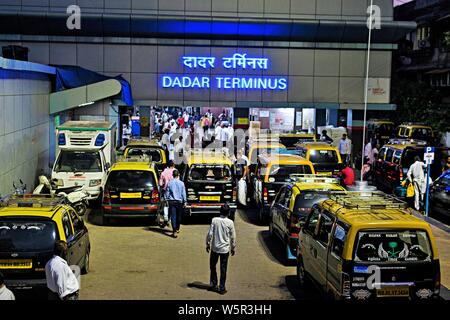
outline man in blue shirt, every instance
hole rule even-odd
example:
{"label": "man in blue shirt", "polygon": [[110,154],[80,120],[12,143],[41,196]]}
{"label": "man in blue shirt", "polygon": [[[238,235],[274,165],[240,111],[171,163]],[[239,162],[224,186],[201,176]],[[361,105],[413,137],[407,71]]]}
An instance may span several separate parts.
{"label": "man in blue shirt", "polygon": [[166,198],[169,203],[169,211],[173,233],[173,237],[177,239],[177,235],[180,231],[181,218],[183,211],[183,207],[186,202],[186,191],[184,183],[179,179],[179,171],[175,169],[173,172],[173,179],[168,183],[166,191]]}

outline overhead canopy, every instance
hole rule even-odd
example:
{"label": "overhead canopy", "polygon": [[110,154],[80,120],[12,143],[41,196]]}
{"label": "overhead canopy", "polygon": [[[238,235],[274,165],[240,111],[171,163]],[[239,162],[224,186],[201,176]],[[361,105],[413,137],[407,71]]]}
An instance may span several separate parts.
{"label": "overhead canopy", "polygon": [[[107,80],[116,80],[119,84],[119,91],[114,93],[114,95],[121,94],[121,99],[126,105],[131,106],[133,105],[133,99],[130,84],[121,75],[114,77],[110,77],[76,66],[56,66],[56,76],[55,91],[60,91],[70,89],[78,88],[91,85],[91,90],[96,87],[94,84],[106,81]],[[96,91],[98,96],[103,96],[104,94],[97,90]],[[86,102],[93,102],[91,99]],[[93,101],[100,100],[101,99],[97,99]]]}
{"label": "overhead canopy", "polygon": [[[144,15],[83,13],[83,27],[79,30],[70,30],[66,27],[67,15],[59,13],[41,12],[1,12],[0,17],[0,28],[3,34],[74,36],[149,38],[166,38],[215,39],[285,41],[366,43],[368,35],[367,21],[323,20],[274,19],[264,18],[253,19],[247,18],[223,17],[219,18],[151,15]],[[380,29],[374,29],[372,35],[372,43],[395,43],[406,34],[415,30],[417,26],[415,22],[395,21],[383,21]]]}

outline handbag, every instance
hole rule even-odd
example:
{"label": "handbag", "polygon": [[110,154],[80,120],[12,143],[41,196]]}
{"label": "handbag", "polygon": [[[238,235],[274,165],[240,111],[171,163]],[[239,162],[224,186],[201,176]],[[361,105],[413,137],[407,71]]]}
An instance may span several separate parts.
{"label": "handbag", "polygon": [[413,197],[415,194],[414,186],[413,183],[409,183],[407,187],[406,193],[406,197]]}

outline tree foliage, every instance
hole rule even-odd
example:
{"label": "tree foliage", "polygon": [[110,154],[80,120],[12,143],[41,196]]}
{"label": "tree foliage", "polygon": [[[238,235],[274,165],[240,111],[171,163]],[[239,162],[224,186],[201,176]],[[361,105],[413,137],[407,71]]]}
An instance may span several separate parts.
{"label": "tree foliage", "polygon": [[430,86],[428,83],[404,79],[393,78],[392,83],[392,93],[391,97],[392,103],[397,104],[397,111],[395,114],[396,122],[400,123],[407,122],[419,122],[430,126],[439,134],[450,131],[450,109],[448,104],[442,103],[443,93],[439,88]]}

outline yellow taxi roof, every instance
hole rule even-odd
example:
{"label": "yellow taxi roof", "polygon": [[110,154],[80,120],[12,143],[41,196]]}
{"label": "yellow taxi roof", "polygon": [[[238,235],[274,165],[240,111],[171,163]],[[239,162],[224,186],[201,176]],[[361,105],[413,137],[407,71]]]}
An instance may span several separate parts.
{"label": "yellow taxi roof", "polygon": [[308,160],[302,157],[297,155],[281,154],[273,154],[267,155],[263,154],[258,156],[261,163],[266,164],[276,162],[274,163],[285,164],[305,164],[313,166],[312,165],[312,163]]}
{"label": "yellow taxi roof", "polygon": [[310,190],[325,190],[340,191],[344,191],[345,193],[346,189],[345,188],[338,184],[330,183],[308,183],[298,182],[293,185],[301,191]]}
{"label": "yellow taxi roof", "polygon": [[192,152],[186,156],[188,160],[188,165],[190,166],[194,164],[223,164],[227,165],[232,166],[232,162],[230,158],[226,156],[219,152],[216,153],[212,152],[208,152],[202,151],[204,152]]}
{"label": "yellow taxi roof", "polygon": [[112,165],[110,170],[112,171],[125,170],[146,170],[151,171],[152,169],[150,162],[146,161],[120,161]]}
{"label": "yellow taxi roof", "polygon": [[152,140],[140,139],[138,140],[132,140],[127,144],[126,148],[139,147],[151,147],[162,148],[156,140]]}
{"label": "yellow taxi roof", "polygon": [[421,124],[403,124],[398,127],[401,128],[399,127],[412,128],[421,128],[428,129],[432,130],[433,129],[429,126]]}
{"label": "yellow taxi roof", "polygon": [[334,146],[324,142],[315,142],[313,143],[301,143],[297,144],[298,146],[303,147],[308,149],[325,150],[336,150],[338,149]]}
{"label": "yellow taxi roof", "polygon": [[0,208],[0,217],[20,216],[27,217],[38,217],[52,219],[58,211],[63,206],[58,206],[56,207],[42,207],[38,208],[22,207],[6,207]]}

